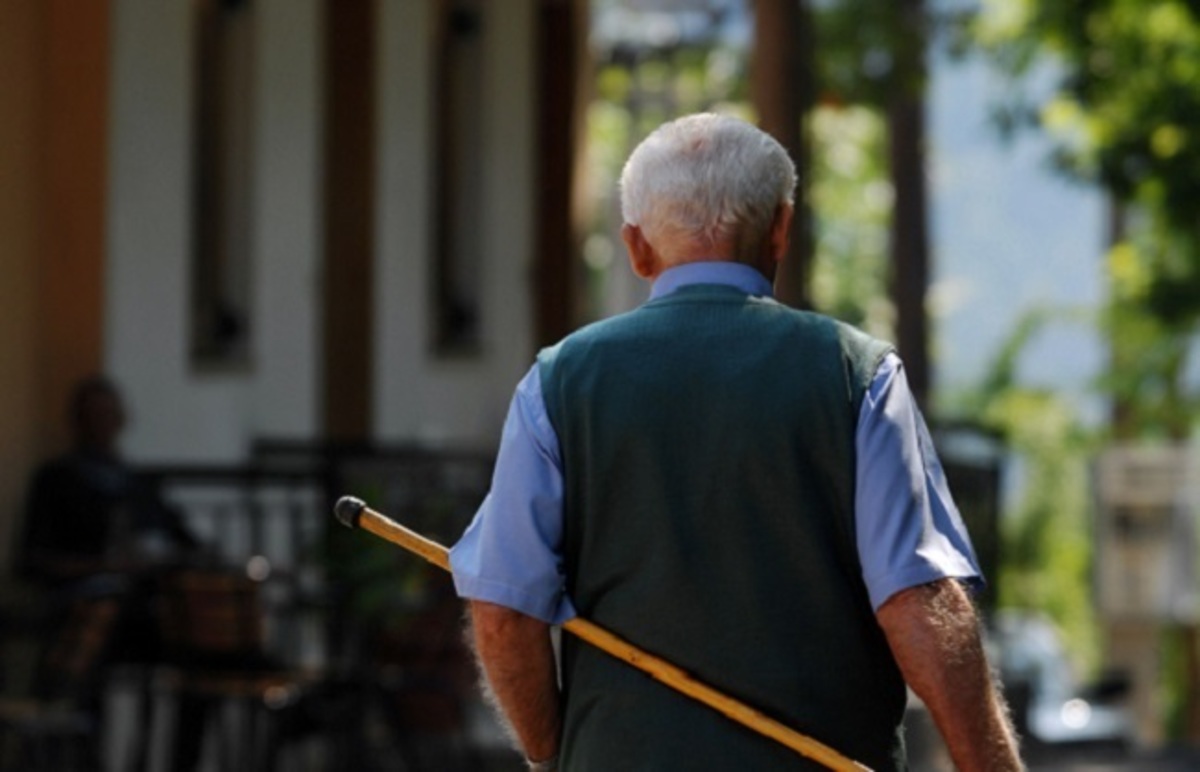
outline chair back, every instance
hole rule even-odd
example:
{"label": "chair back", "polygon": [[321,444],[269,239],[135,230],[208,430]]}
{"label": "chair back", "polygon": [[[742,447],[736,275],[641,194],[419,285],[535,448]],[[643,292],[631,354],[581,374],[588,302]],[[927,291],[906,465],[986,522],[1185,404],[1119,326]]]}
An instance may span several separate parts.
{"label": "chair back", "polygon": [[168,658],[179,665],[195,668],[255,668],[261,666],[265,658],[265,626],[259,584],[242,574],[229,571],[186,569],[163,578],[161,617],[163,642]]}

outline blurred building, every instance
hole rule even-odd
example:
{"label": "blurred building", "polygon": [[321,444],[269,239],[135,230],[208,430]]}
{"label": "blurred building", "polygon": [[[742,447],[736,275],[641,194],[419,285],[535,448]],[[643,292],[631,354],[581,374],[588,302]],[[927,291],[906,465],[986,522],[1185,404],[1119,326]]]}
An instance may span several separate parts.
{"label": "blurred building", "polygon": [[133,417],[124,448],[134,462],[238,463],[258,438],[401,441],[490,446],[499,429],[512,385],[529,364],[536,342],[560,335],[568,325],[566,268],[577,67],[586,3],[563,0],[2,0],[0,14],[0,394],[0,548],[7,557],[27,473],[38,459],[62,447],[65,397],[76,378],[102,370],[123,388]]}

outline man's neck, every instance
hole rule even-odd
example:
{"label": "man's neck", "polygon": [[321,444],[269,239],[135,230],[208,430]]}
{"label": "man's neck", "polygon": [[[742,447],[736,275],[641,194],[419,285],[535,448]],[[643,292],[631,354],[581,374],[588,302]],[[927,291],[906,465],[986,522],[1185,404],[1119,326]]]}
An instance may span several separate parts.
{"label": "man's neck", "polygon": [[667,295],[684,286],[695,284],[718,284],[736,287],[749,294],[769,297],[772,293],[771,284],[761,272],[750,266],[730,261],[711,261],[695,261],[666,268],[657,275],[653,283],[650,295],[651,299]]}

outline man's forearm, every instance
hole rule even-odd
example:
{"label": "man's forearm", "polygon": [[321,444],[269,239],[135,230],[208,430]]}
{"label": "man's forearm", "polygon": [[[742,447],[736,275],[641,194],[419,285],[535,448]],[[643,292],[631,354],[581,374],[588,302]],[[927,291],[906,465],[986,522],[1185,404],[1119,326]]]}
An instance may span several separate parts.
{"label": "man's forearm", "polygon": [[557,754],[560,725],[559,693],[555,660],[547,623],[501,606],[480,601],[470,603],[475,647],[491,691],[527,757],[532,760],[550,759]]}
{"label": "man's forearm", "polygon": [[993,683],[982,645],[976,614],[963,589],[953,580],[943,580],[903,591],[889,599],[878,611],[877,617],[905,679],[926,705],[946,742],[956,766],[964,772],[987,771],[1005,772],[1021,769],[1016,740],[1002,698]]}

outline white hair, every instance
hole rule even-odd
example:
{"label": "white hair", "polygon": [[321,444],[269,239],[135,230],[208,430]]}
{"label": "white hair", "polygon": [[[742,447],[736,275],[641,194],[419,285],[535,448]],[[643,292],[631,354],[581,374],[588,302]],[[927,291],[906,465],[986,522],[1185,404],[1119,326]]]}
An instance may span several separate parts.
{"label": "white hair", "polygon": [[663,124],[637,146],[624,166],[620,181],[622,212],[625,223],[638,226],[651,244],[662,251],[667,245],[684,243],[713,245],[726,242],[737,245],[758,245],[766,238],[778,207],[792,204],[796,182],[795,167],[782,146],[771,136],[746,122],[728,115],[705,113],[691,115]]}

